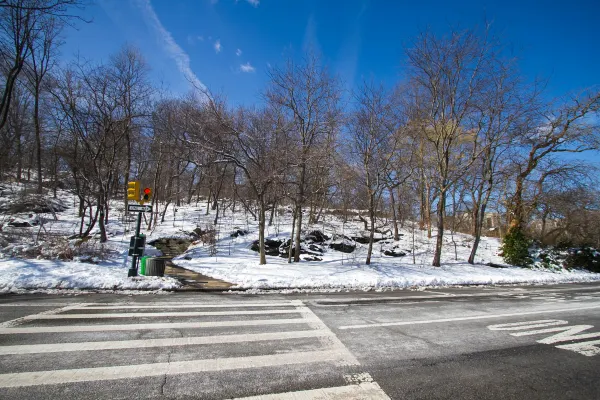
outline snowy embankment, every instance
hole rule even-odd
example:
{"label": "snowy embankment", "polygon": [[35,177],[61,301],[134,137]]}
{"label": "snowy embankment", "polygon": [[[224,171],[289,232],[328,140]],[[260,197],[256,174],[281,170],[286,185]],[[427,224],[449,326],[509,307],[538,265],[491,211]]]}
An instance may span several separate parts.
{"label": "snowy embankment", "polygon": [[[175,279],[167,277],[128,277],[129,264],[126,258],[133,222],[122,222],[122,203],[115,202],[107,227],[108,241],[102,244],[98,241],[99,235],[97,226],[91,233],[92,237],[86,241],[67,238],[79,231],[79,219],[73,196],[63,191],[59,191],[59,197],[52,202],[62,205],[62,209],[54,214],[50,212],[0,213],[0,293],[18,293],[26,290],[51,291],[64,289],[73,290],[109,291],[116,290],[168,290],[177,288],[182,285]],[[14,183],[11,188],[3,190],[0,196],[0,206],[6,209],[11,202],[22,203],[18,196],[20,185]],[[147,246],[146,255],[161,255],[158,251],[151,246]]]}
{"label": "snowy embankment", "polygon": [[[267,256],[267,265],[259,265],[258,253],[251,249],[253,242],[258,239],[257,222],[248,214],[238,209],[232,214],[230,207],[220,217],[216,226],[212,226],[213,212],[207,214],[205,203],[168,209],[164,222],[151,231],[143,230],[149,242],[161,238],[192,238],[191,233],[196,230],[196,242],[183,254],[173,260],[176,264],[207,276],[227,281],[242,289],[361,289],[406,288],[455,285],[514,284],[541,284],[600,281],[600,275],[578,270],[533,270],[515,267],[493,268],[486,264],[500,265],[504,261],[498,256],[499,240],[494,238],[482,238],[475,265],[466,264],[473,238],[462,234],[446,235],[441,268],[430,267],[435,241],[419,229],[402,228],[400,240],[395,241],[390,238],[389,224],[382,224],[374,246],[371,265],[365,265],[367,245],[360,243],[365,233],[361,222],[351,216],[345,223],[338,215],[326,214],[318,224],[304,226],[303,232],[319,231],[323,236],[304,242],[302,248],[308,252],[302,255],[300,263],[290,263],[279,255],[281,248],[273,248],[274,255]],[[134,223],[133,219],[123,222],[123,204],[114,201],[107,227],[108,243],[99,244],[97,228],[88,241],[65,239],[79,231],[79,220],[73,197],[62,191],[59,199],[67,207],[54,215],[48,213],[0,215],[0,223],[4,222],[0,246],[0,293],[34,290],[76,289],[87,290],[145,290],[176,289],[182,285],[173,278],[144,277],[128,278],[127,250]],[[267,234],[273,243],[285,243],[291,232],[291,209],[283,208],[276,214],[272,226],[267,227]],[[32,223],[30,227],[12,227],[8,225],[9,218],[20,223]],[[64,251],[75,253],[71,262],[59,254]],[[156,254],[157,250],[147,245],[147,254]],[[212,232],[213,240],[208,240],[202,232]]]}
{"label": "snowy embankment", "polygon": [[555,272],[514,267],[496,268],[481,264],[471,265],[465,262],[446,260],[440,268],[424,264],[413,264],[410,256],[400,259],[389,257],[379,257],[369,265],[364,265],[364,258],[350,257],[344,260],[325,257],[321,262],[305,262],[288,264],[286,259],[278,257],[267,257],[267,265],[259,265],[257,254],[249,250],[245,252],[238,250],[236,256],[198,257],[182,256],[174,260],[176,264],[208,276],[234,283],[240,288],[255,289],[320,288],[374,289],[381,288],[405,288],[462,285],[513,284],[549,284],[600,281],[600,275],[580,270],[563,270]]}
{"label": "snowy embankment", "polygon": [[[238,288],[255,289],[320,288],[337,289],[341,288],[356,289],[403,288],[460,285],[511,284],[545,284],[600,281],[600,275],[581,270],[570,270],[560,269],[555,271],[514,267],[495,268],[486,264],[501,266],[504,260],[498,255],[500,242],[497,238],[482,238],[474,266],[466,262],[471,250],[472,236],[456,233],[446,235],[442,259],[442,266],[438,268],[430,266],[436,238],[428,238],[425,232],[409,229],[401,229],[400,240],[383,240],[374,244],[371,265],[365,265],[367,246],[347,238],[365,236],[360,220],[343,222],[338,216],[326,215],[320,223],[306,227],[306,232],[318,230],[330,238],[324,242],[306,246],[323,251],[316,255],[321,261],[304,261],[315,256],[314,252],[302,256],[300,263],[288,263],[286,258],[279,256],[267,256],[267,265],[259,265],[258,253],[251,249],[252,243],[259,238],[256,227],[242,213],[232,216],[228,213],[221,221],[220,232],[224,232],[217,243],[216,254],[211,255],[210,249],[203,245],[192,246],[187,252],[172,261],[178,265],[212,277],[236,284]],[[291,232],[291,212],[283,209],[276,217],[273,225],[267,229],[267,237],[276,242],[286,242]],[[331,245],[348,244],[356,248],[349,254],[333,250]],[[227,233],[235,232],[237,227],[250,231],[248,235],[233,237]],[[193,218],[204,218],[188,209]]]}
{"label": "snowy embankment", "polygon": [[73,261],[26,259],[11,258],[13,259],[0,259],[0,292],[18,292],[22,290],[43,289],[111,290],[152,290],[177,288],[180,284],[175,280],[170,278],[152,277],[127,278],[128,267],[111,261],[102,262],[95,264]]}

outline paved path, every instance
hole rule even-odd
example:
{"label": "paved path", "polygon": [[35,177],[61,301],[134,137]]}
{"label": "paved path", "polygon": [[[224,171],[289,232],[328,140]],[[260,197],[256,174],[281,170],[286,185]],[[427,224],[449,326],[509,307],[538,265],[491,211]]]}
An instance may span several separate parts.
{"label": "paved path", "polygon": [[200,274],[194,271],[174,265],[171,261],[168,261],[165,269],[165,275],[179,280],[184,286],[178,291],[222,291],[230,289],[234,285],[228,282]]}
{"label": "paved path", "polygon": [[598,372],[600,364],[600,285],[562,285],[553,287],[526,287],[430,290],[423,292],[325,294],[296,296],[195,293],[129,296],[109,295],[52,296],[48,295],[0,296],[0,399],[196,398],[201,399],[513,399],[600,399]]}

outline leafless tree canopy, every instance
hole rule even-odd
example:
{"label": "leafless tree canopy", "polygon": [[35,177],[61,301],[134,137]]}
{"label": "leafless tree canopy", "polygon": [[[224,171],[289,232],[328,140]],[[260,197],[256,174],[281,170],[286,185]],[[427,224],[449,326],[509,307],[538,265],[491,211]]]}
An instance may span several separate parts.
{"label": "leafless tree canopy", "polygon": [[31,183],[37,192],[55,194],[58,188],[70,189],[79,199],[80,235],[85,236],[97,225],[104,240],[114,198],[127,205],[126,182],[139,179],[154,189],[154,212],[146,222],[150,228],[164,220],[168,205],[205,201],[216,225],[225,207],[243,209],[259,224],[260,262],[266,264],[265,231],[282,205],[291,209],[294,217],[293,239],[289,245],[289,261],[300,262],[301,239],[308,226],[320,221],[325,210],[362,221],[370,243],[366,264],[370,264],[374,235],[384,221],[391,221],[390,235],[397,239],[405,222],[437,239],[433,265],[440,266],[443,246],[459,231],[474,235],[469,262],[474,264],[482,235],[502,236],[510,226],[519,226],[544,243],[599,244],[597,176],[590,158],[579,160],[577,154],[596,152],[600,145],[600,90],[590,87],[550,101],[540,85],[528,81],[519,73],[517,60],[506,56],[503,42],[495,37],[491,28],[458,30],[441,36],[426,30],[407,46],[402,66],[405,78],[390,87],[371,79],[349,91],[318,55],[309,52],[271,69],[259,102],[251,106],[234,106],[224,97],[209,92],[176,97],[163,95],[150,81],[148,66],[138,49],[127,45],[106,62],[97,64],[76,60],[59,69],[55,59],[61,32],[84,3],[77,0],[0,0],[0,68],[1,82],[0,125],[0,179]]}

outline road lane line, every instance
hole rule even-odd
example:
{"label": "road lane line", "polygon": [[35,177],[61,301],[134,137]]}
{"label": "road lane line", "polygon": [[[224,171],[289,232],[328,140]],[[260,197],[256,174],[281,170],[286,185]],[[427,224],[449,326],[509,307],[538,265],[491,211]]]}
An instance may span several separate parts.
{"label": "road lane line", "polygon": [[508,317],[514,317],[526,315],[530,315],[576,311],[595,309],[600,308],[600,304],[595,306],[567,308],[525,312],[501,314],[495,314],[475,316],[466,317],[448,318],[429,320],[403,321],[367,324],[341,326],[337,329],[343,330],[393,326],[401,326],[426,324],[461,321]]}
{"label": "road lane line", "polygon": [[99,310],[120,309],[149,309],[162,308],[160,309],[169,308],[223,308],[246,307],[289,307],[293,306],[293,302],[265,303],[242,303],[220,304],[179,303],[174,303],[164,302],[164,303],[132,305],[131,303],[125,304],[120,303],[115,305],[111,303],[87,303],[91,305],[81,305],[73,309]]}
{"label": "road lane line", "polygon": [[131,318],[154,317],[187,317],[210,316],[224,316],[247,315],[289,314],[298,313],[298,311],[294,309],[288,310],[252,310],[230,311],[196,312],[180,312],[140,313],[107,313],[103,314],[99,313],[95,314],[51,314],[53,315],[38,314],[24,317],[23,320],[40,320],[81,319],[96,319],[119,318]]}
{"label": "road lane line", "polygon": [[29,318],[33,317],[46,316],[57,314],[63,312],[68,311],[80,305],[80,303],[73,303],[66,306],[45,311],[36,314],[30,315],[7,321],[0,323],[0,330],[11,327],[20,325]]}
{"label": "road lane line", "polygon": [[207,359],[134,365],[58,370],[0,374],[0,388],[7,388],[95,381],[99,381],[182,374],[241,369],[246,369],[321,362],[339,362],[344,361],[345,355],[336,350],[297,352],[269,355]]}
{"label": "road lane line", "polygon": [[202,322],[168,323],[133,324],[111,325],[106,325],[102,324],[96,325],[66,326],[52,326],[30,327],[6,328],[0,328],[0,334],[24,334],[47,333],[93,332],[114,331],[145,330],[168,329],[190,329],[203,328],[226,327],[253,326],[269,325],[302,324],[310,321],[305,318],[296,318],[294,319],[282,319],[252,320],[212,321]]}
{"label": "road lane line", "polygon": [[232,399],[234,400],[328,400],[340,399],[349,400],[391,400],[376,382],[367,382],[356,385],[351,385],[318,389],[301,391],[272,394]]}
{"label": "road lane line", "polygon": [[361,365],[356,358],[346,347],[336,335],[329,328],[310,308],[306,307],[302,301],[298,300],[293,300],[297,306],[296,309],[301,312],[303,317],[311,327],[317,330],[329,332],[329,335],[323,339],[328,342],[327,344],[338,350],[341,353],[345,355],[345,360],[348,365]]}
{"label": "road lane line", "polygon": [[323,330],[307,330],[303,331],[296,331],[250,334],[243,334],[212,336],[188,337],[135,340],[62,343],[23,345],[0,346],[0,355],[28,354],[88,351],[122,349],[179,346],[234,343],[254,342],[276,340],[286,340],[302,338],[315,338],[328,336],[330,332]]}

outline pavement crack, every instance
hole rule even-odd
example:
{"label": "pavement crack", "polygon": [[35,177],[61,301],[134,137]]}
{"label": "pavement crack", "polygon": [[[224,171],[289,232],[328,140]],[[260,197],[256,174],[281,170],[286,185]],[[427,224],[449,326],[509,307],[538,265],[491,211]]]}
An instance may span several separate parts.
{"label": "pavement crack", "polygon": [[[167,382],[167,379],[168,375],[166,372],[162,377],[162,381],[160,387],[160,396],[163,397],[164,397],[164,388]],[[169,352],[167,355],[167,364],[170,364],[171,353]]]}

